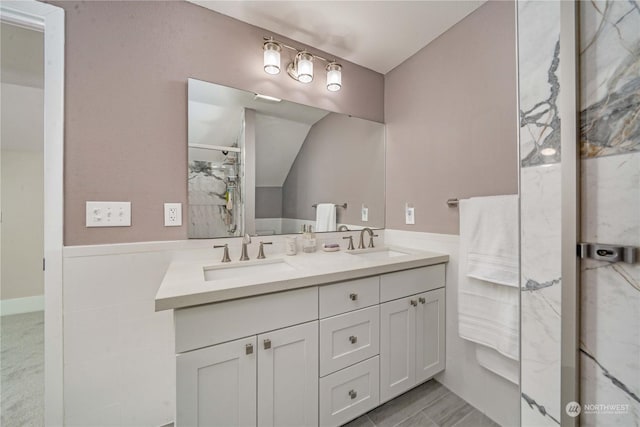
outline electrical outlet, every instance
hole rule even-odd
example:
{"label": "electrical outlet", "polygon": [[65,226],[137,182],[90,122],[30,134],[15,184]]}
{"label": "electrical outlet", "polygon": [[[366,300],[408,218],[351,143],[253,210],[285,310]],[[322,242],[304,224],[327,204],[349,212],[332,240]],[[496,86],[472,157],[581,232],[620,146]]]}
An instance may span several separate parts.
{"label": "electrical outlet", "polygon": [[175,226],[182,226],[182,203],[164,203],[164,227]]}
{"label": "electrical outlet", "polygon": [[415,223],[415,208],[406,204],[405,207],[405,223],[408,225],[414,225]]}
{"label": "electrical outlet", "polygon": [[368,220],[368,207],[364,205],[362,205],[361,219],[363,222],[367,222]]}
{"label": "electrical outlet", "polygon": [[108,202],[86,201],[86,227],[122,227],[131,226],[131,202]]}

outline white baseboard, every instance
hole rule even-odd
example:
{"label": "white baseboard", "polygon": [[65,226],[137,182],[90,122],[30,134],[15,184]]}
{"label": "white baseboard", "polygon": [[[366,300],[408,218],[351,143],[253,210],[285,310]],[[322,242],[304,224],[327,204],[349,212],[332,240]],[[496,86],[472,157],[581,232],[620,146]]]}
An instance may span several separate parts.
{"label": "white baseboard", "polygon": [[0,302],[0,316],[2,316],[40,311],[44,311],[44,295],[28,297],[2,300]]}

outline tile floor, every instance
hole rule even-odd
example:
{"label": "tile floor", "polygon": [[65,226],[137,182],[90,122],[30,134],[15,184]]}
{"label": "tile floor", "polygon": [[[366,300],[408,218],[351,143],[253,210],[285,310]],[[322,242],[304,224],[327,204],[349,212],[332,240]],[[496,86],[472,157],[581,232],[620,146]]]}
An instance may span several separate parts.
{"label": "tile floor", "polygon": [[345,425],[345,427],[444,427],[493,427],[499,425],[435,380],[431,380],[390,401]]}
{"label": "tile floor", "polygon": [[[44,321],[42,312],[1,317],[0,329],[0,376],[1,414],[0,425],[7,427],[28,426],[38,427],[43,425],[43,382]],[[346,427],[493,427],[498,425],[444,386],[433,379],[346,424]]]}
{"label": "tile floor", "polygon": [[0,320],[0,424],[4,427],[38,427],[44,425],[44,316],[42,311],[38,312],[4,316]]}

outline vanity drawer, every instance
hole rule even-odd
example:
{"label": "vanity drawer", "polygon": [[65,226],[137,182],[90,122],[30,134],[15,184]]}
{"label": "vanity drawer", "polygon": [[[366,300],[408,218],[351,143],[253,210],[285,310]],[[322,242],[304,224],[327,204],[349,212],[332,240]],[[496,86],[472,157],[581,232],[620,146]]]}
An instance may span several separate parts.
{"label": "vanity drawer", "polygon": [[321,377],[376,355],[379,353],[379,305],[320,320],[320,373]]}
{"label": "vanity drawer", "polygon": [[375,408],[379,403],[379,355],[320,379],[320,426],[339,426]]}
{"label": "vanity drawer", "polygon": [[319,310],[320,318],[327,317],[366,307],[374,305],[379,303],[379,276],[374,276],[361,279],[353,280],[320,287],[319,294]]}
{"label": "vanity drawer", "polygon": [[301,289],[276,293],[212,304],[174,310],[175,338],[175,353],[180,353],[244,337],[278,329],[318,319],[318,291],[317,286]]}
{"label": "vanity drawer", "polygon": [[445,264],[437,264],[435,265],[408,270],[385,274],[380,277],[380,301],[384,302],[436,289],[445,286]]}

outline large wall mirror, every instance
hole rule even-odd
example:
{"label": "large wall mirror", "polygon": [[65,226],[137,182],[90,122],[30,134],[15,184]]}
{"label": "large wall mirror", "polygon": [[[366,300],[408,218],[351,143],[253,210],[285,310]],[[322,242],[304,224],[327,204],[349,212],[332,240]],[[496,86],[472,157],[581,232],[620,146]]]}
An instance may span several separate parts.
{"label": "large wall mirror", "polygon": [[[383,124],[276,99],[272,99],[244,91],[194,79],[188,79],[188,213],[190,238],[210,238],[240,236],[246,233],[253,235],[287,234],[300,232],[303,226],[312,226],[314,231],[353,230],[365,227],[384,228],[384,180],[385,154]],[[334,221],[331,207],[325,204],[336,204]]]}

